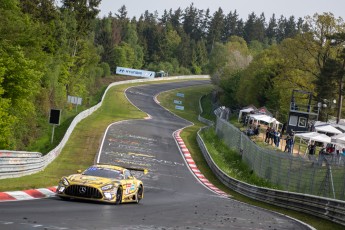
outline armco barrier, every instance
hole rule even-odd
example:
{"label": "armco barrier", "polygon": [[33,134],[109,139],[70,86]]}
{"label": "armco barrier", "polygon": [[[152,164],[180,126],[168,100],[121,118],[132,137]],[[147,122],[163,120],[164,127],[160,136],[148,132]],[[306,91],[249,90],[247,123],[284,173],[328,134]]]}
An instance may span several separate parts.
{"label": "armco barrier", "polygon": [[[211,127],[204,127],[199,130],[197,136],[197,142],[208,165],[212,171],[221,182],[229,188],[241,194],[251,198],[257,200],[282,207],[306,213],[325,219],[332,221],[345,226],[345,203],[344,201],[315,196],[312,195],[296,193],[284,191],[265,188],[252,185],[235,179],[230,177],[219,168],[210,155],[205,144],[200,135],[200,132]],[[203,122],[205,119],[199,115],[199,121]],[[210,124],[213,122],[209,121],[205,124]]]}
{"label": "armco barrier", "polygon": [[204,79],[209,79],[209,76],[203,75],[196,75],[192,76],[185,76],[169,77],[149,79],[140,79],[117,82],[110,84],[107,88],[104,93],[101,101],[96,105],[87,110],[83,111],[76,116],[67,130],[63,138],[59,144],[54,149],[44,156],[40,153],[34,152],[12,151],[4,150],[0,150],[0,179],[9,178],[20,177],[26,175],[32,174],[38,172],[42,170],[54,160],[60,153],[63,147],[64,147],[76,125],[82,120],[90,115],[99,108],[100,108],[103,102],[105,96],[109,89],[114,86],[125,84],[139,83],[143,82],[160,81],[174,80],[185,79],[195,79],[199,78]]}

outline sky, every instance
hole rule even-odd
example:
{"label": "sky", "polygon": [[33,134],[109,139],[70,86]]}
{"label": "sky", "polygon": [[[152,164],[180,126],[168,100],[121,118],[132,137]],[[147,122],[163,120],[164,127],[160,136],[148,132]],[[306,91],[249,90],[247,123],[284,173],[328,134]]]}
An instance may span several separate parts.
{"label": "sky", "polygon": [[106,0],[102,0],[100,7],[101,11],[99,15],[100,17],[107,16],[109,12],[117,13],[121,6],[125,5],[130,18],[136,16],[137,18],[147,10],[152,14],[156,10],[158,11],[158,15],[161,16],[166,8],[167,12],[171,9],[174,11],[180,7],[183,10],[193,3],[195,8],[205,10],[209,7],[211,15],[221,7],[224,13],[227,14],[231,11],[237,10],[238,16],[244,20],[247,20],[249,14],[253,12],[258,16],[263,12],[267,20],[275,13],[277,19],[281,14],[287,18],[293,15],[296,18],[308,16],[311,16],[316,13],[321,14],[325,12],[329,12],[333,13],[335,17],[340,17],[345,19],[345,0],[192,0],[194,1],[186,0]]}

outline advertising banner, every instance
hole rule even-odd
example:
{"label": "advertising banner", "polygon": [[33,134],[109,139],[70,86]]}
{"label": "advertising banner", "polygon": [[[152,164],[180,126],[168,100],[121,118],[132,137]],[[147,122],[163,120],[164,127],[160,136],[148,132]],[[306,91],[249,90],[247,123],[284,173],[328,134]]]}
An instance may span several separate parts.
{"label": "advertising banner", "polygon": [[155,76],[155,72],[142,70],[126,68],[122,67],[117,67],[116,70],[116,74],[123,75],[138,77],[150,78],[154,78]]}

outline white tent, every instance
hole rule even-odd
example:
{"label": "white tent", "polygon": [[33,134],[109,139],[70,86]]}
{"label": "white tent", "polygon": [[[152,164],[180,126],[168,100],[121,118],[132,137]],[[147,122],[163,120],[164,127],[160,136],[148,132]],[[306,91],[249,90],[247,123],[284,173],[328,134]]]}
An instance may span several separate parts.
{"label": "white tent", "polygon": [[[308,132],[304,133],[297,133],[294,135],[294,139],[296,137],[300,137],[300,143],[298,151],[298,155],[300,152],[300,148],[302,139],[304,139],[308,141],[310,143],[312,141],[322,142],[322,143],[326,144],[331,143],[331,138],[328,136],[324,134],[316,132]],[[307,153],[307,148],[304,154],[304,158],[305,157]]]}
{"label": "white tent", "polygon": [[331,142],[336,144],[345,145],[345,133],[342,133],[331,137]]}
{"label": "white tent", "polygon": [[249,113],[255,110],[255,108],[251,107],[247,107],[249,108],[245,108],[241,110],[240,109],[238,120],[239,122],[241,118],[243,113]]}
{"label": "white tent", "polygon": [[254,120],[258,125],[260,121],[261,122],[265,122],[269,124],[273,124],[274,128],[277,129],[278,129],[277,125],[282,124],[274,118],[270,116],[262,114],[250,114],[249,117],[249,119]]}
{"label": "white tent", "polygon": [[306,133],[296,133],[295,136],[311,141],[315,141],[325,143],[331,143],[331,137],[328,136],[324,134],[316,132],[308,132]]}
{"label": "white tent", "polygon": [[334,134],[341,134],[342,132],[336,128],[329,124],[324,124],[320,125],[316,125],[315,128],[316,131],[319,132]]}

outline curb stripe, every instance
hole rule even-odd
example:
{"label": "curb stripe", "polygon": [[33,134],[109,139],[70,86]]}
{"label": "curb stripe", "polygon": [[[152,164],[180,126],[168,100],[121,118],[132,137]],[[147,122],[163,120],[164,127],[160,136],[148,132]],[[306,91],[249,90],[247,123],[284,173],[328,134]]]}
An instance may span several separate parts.
{"label": "curb stripe", "polygon": [[16,200],[16,199],[5,192],[0,192],[0,201],[5,201]]}
{"label": "curb stripe", "polygon": [[26,194],[31,196],[32,197],[37,198],[41,198],[46,196],[41,192],[38,190],[24,190],[23,192],[27,193]]}
{"label": "curb stripe", "polygon": [[219,195],[228,197],[229,195],[219,189],[211,183],[209,181],[198,169],[189,151],[180,135],[181,130],[178,131],[174,133],[176,134],[174,135],[175,139],[177,142],[183,156],[189,167],[194,174],[199,180],[199,181],[211,190]]}
{"label": "curb stripe", "polygon": [[43,194],[45,196],[50,196],[55,195],[55,192],[54,192],[49,189],[43,188],[39,188],[41,189],[36,189]]}
{"label": "curb stripe", "polygon": [[34,198],[25,192],[21,191],[10,191],[12,192],[8,192],[6,193],[13,197],[17,200],[26,200]]}
{"label": "curb stripe", "polygon": [[24,200],[28,200],[42,198],[50,197],[55,196],[56,188],[58,187],[49,187],[49,188],[29,189],[31,190],[18,191],[0,192],[0,202],[11,201]]}

